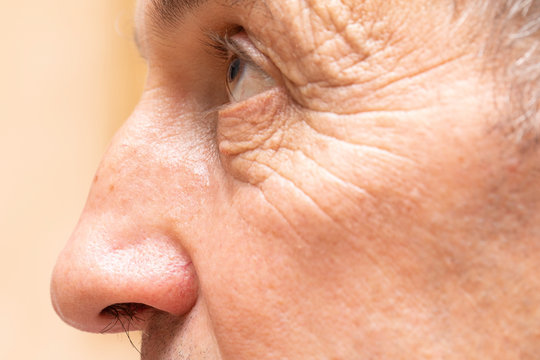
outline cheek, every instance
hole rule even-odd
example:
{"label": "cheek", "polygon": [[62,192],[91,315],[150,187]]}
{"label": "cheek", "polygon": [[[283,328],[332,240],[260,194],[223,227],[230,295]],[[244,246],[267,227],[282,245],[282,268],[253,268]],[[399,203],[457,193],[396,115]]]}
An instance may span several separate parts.
{"label": "cheek", "polygon": [[[314,245],[332,239],[355,236],[360,233],[365,233],[372,223],[375,228],[391,216],[380,211],[381,197],[386,200],[386,204],[406,198],[405,194],[413,194],[402,174],[411,173],[415,163],[404,155],[399,155],[386,147],[362,142],[346,141],[317,129],[317,123],[334,124],[337,116],[317,113],[311,118],[304,109],[296,109],[287,102],[285,96],[276,91],[259,96],[255,102],[245,102],[220,113],[217,129],[220,155],[229,180],[229,198],[226,203],[234,203],[242,217],[247,223],[264,232],[282,232],[290,244]],[[348,122],[360,121],[351,117]],[[371,130],[366,128],[363,133]]]}
{"label": "cheek", "polygon": [[264,353],[272,353],[271,343],[286,343],[297,335],[300,344],[303,337],[290,329],[302,329],[307,334],[309,319],[314,313],[320,315],[330,306],[306,299],[319,299],[314,295],[343,280],[336,269],[361,267],[373,282],[363,289],[366,294],[381,284],[389,284],[389,293],[419,294],[437,267],[445,234],[461,229],[456,204],[465,203],[482,205],[482,195],[487,193],[485,161],[492,156],[482,121],[470,118],[478,109],[429,109],[425,111],[341,116],[324,113],[295,112],[276,94],[260,96],[256,105],[241,104],[220,113],[217,129],[220,156],[225,172],[223,184],[213,218],[218,220],[209,238],[221,240],[209,248],[203,266],[209,271],[201,276],[202,293],[213,294],[208,299],[211,317],[216,320],[216,333],[225,352],[233,353],[239,343],[254,350],[269,345]]}
{"label": "cheek", "polygon": [[[459,207],[467,203],[480,209],[489,190],[484,179],[488,173],[483,164],[489,157],[484,122],[470,117],[477,112],[465,107],[453,110],[434,108],[412,112],[361,114],[342,116],[326,113],[286,110],[278,98],[264,98],[266,107],[249,108],[222,113],[218,127],[219,147],[226,172],[226,197],[223,202],[236,212],[244,228],[257,232],[257,236],[246,235],[252,242],[247,245],[240,239],[236,249],[245,245],[247,254],[270,254],[278,252],[284,255],[288,268],[297,267],[300,273],[315,278],[329,270],[322,258],[350,258],[347,254],[368,253],[381,264],[402,269],[405,275],[410,264],[440,245],[438,240],[443,232],[454,232],[459,239],[460,224]],[[458,125],[454,117],[465,120]],[[452,222],[444,214],[451,214]]]}
{"label": "cheek", "polygon": [[227,199],[219,199],[224,209],[216,209],[214,216],[220,220],[209,233],[212,244],[205,252],[204,258],[198,259],[201,271],[199,273],[201,292],[205,297],[214,332],[224,358],[245,359],[257,358],[262,354],[278,354],[277,358],[287,358],[287,353],[281,353],[284,344],[289,342],[295,331],[309,332],[303,326],[303,320],[313,314],[314,309],[302,305],[302,295],[298,293],[298,287],[304,270],[298,265],[298,245],[295,232],[274,207],[268,205],[261,190],[250,185],[245,187],[235,184],[235,195]]}
{"label": "cheek", "polygon": [[[332,191],[326,194],[327,199],[331,199],[333,194],[342,198],[341,187],[335,187],[337,181],[302,148],[311,140],[320,141],[312,137],[298,113],[293,110],[284,94],[277,90],[273,90],[247,102],[241,103],[220,113],[217,130],[220,155],[229,180],[229,198],[226,203],[233,203],[246,222],[265,233],[273,233],[286,232],[291,243],[302,241],[303,237],[311,238],[316,234],[301,234],[297,232],[312,228],[305,223],[307,219],[323,220],[326,224],[333,221],[332,217],[325,213],[325,209],[332,207],[332,203],[322,204],[319,198],[322,191]],[[325,145],[321,143],[308,146]]]}

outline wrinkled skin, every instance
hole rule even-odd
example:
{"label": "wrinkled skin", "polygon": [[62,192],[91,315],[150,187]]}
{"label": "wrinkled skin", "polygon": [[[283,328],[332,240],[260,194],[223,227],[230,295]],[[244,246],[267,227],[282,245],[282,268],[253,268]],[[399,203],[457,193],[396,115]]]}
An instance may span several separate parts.
{"label": "wrinkled skin", "polygon": [[[117,303],[144,303],[129,328],[143,330],[142,359],[219,359],[534,359],[540,352],[539,210],[538,155],[519,153],[496,128],[504,113],[494,100],[502,86],[496,86],[488,63],[479,55],[487,33],[485,25],[471,13],[464,21],[450,1],[269,0],[236,5],[210,0],[168,28],[160,28],[151,14],[152,1],[140,0],[136,16],[138,41],[150,68],[146,89],[135,111],[112,141],[94,180],[87,203],[77,227],[57,263],[52,283],[53,306],[66,322],[83,330],[101,332],[112,320],[102,309]],[[275,79],[277,86],[245,101],[210,110],[228,101],[223,82],[225,69],[210,55],[201,40],[206,30],[222,32],[232,25],[242,25],[261,58],[263,68]]]}

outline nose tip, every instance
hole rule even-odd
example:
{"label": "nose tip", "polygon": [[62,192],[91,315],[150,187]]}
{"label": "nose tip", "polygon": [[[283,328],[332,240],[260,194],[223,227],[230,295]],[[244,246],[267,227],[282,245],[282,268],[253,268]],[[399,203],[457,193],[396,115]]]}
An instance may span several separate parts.
{"label": "nose tip", "polygon": [[154,309],[179,316],[189,312],[197,297],[197,280],[189,257],[179,248],[175,239],[161,234],[128,241],[113,241],[103,238],[107,233],[96,234],[90,225],[79,225],[72,238],[60,256],[54,269],[51,284],[51,296],[54,309],[65,322],[83,331],[96,332],[121,332],[127,330],[141,330]]}

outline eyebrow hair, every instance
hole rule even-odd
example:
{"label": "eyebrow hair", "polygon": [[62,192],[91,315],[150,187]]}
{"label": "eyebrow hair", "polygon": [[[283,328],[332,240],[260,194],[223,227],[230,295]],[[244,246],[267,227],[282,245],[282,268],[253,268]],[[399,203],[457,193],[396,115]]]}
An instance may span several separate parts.
{"label": "eyebrow hair", "polygon": [[[256,3],[266,4],[266,0],[149,0],[149,5],[145,11],[146,15],[151,19],[151,24],[152,32],[159,35],[164,31],[169,30],[179,24],[187,14],[194,11],[198,8],[209,2],[218,2],[222,5],[234,8],[246,7],[248,4],[252,5]],[[143,43],[137,25],[133,30],[133,40],[138,51],[142,58],[146,58]]]}
{"label": "eyebrow hair", "polygon": [[205,3],[210,0],[151,0],[151,5],[149,13],[156,23],[160,25],[170,26],[180,21],[187,12],[193,11]]}
{"label": "eyebrow hair", "polygon": [[[149,14],[157,25],[166,27],[168,26],[172,26],[181,21],[186,14],[195,10],[208,2],[217,0],[151,0],[151,4]],[[258,2],[265,3],[265,0],[222,0],[220,1],[224,6],[237,7],[241,7]]]}

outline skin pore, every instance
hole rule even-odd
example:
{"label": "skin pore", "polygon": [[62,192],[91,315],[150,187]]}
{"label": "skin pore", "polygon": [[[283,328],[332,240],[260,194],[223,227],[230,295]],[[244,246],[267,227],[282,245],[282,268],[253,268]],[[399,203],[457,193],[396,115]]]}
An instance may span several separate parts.
{"label": "skin pore", "polygon": [[[454,1],[311,0],[203,1],[183,7],[158,7],[159,1],[138,0],[136,17],[137,41],[149,68],[146,88],[136,109],[114,138],[96,174],[83,214],[56,266],[52,282],[52,296],[55,309],[67,323],[87,331],[122,331],[122,325],[111,326],[110,305],[136,303],[130,329],[143,331],[142,360],[187,359],[533,359],[540,351],[540,271],[538,153],[533,151],[525,160],[497,127],[501,112],[497,100],[505,92],[505,84],[497,84],[482,52],[489,33],[480,14],[456,10]],[[230,71],[233,58],[245,67]]]}

